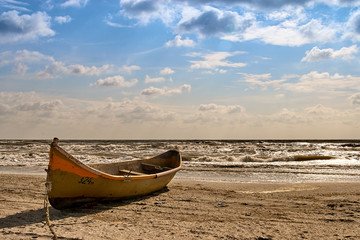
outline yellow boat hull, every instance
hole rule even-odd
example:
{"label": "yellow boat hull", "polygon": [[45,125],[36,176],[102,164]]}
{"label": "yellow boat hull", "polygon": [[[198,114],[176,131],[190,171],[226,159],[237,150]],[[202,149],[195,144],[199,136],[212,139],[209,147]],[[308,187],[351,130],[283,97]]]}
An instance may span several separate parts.
{"label": "yellow boat hull", "polygon": [[180,152],[177,150],[171,150],[153,158],[148,159],[105,164],[98,164],[91,167],[84,164],[74,158],[64,150],[58,146],[57,141],[53,141],[50,150],[50,158],[48,170],[47,181],[48,196],[50,204],[55,208],[60,209],[92,203],[104,200],[111,200],[128,198],[145,195],[163,189],[172,179],[180,169],[182,161]]}

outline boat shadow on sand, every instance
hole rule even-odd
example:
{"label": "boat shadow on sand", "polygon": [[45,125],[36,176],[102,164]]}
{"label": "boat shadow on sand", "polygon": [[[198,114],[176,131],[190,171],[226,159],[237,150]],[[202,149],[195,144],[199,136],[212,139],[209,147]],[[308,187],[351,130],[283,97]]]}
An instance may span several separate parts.
{"label": "boat shadow on sand", "polygon": [[[151,198],[158,196],[169,191],[168,187],[165,188],[147,195],[128,199],[115,201],[103,201],[84,206],[83,206],[61,210],[54,209],[53,207],[49,207],[50,220],[53,221],[60,220],[68,218],[79,218],[84,216],[91,215],[109,210],[114,208],[128,205]],[[24,227],[28,225],[40,223],[45,223],[46,219],[46,208],[40,208],[38,209],[33,209],[24,211],[10,215],[0,219],[0,226],[1,232],[4,232],[4,229],[8,228],[17,227]],[[64,225],[62,222],[60,225]]]}

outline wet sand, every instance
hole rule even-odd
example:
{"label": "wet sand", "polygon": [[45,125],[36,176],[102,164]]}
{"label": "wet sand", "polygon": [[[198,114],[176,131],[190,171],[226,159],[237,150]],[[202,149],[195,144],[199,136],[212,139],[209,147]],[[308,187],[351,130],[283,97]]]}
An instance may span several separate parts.
{"label": "wet sand", "polygon": [[[75,209],[62,211],[50,208],[50,217],[55,231],[59,239],[245,239],[360,239],[360,182],[296,183],[260,183],[214,182],[176,178],[162,191],[145,197],[119,202],[102,203],[88,208]],[[0,174],[0,239],[51,239],[52,235],[45,222],[44,198],[45,188],[45,175]]]}

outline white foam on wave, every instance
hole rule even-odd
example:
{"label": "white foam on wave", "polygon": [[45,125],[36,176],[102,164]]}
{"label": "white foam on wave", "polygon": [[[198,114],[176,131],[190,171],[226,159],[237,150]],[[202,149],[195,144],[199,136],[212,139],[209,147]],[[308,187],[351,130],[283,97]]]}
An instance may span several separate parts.
{"label": "white foam on wave", "polygon": [[[327,164],[331,163],[341,165],[357,164],[360,160],[360,146],[358,143],[336,142],[312,142],[300,141],[298,142],[290,141],[187,141],[61,141],[60,144],[63,148],[78,159],[87,163],[122,161],[154,156],[172,148],[175,146],[179,147],[184,158],[184,162],[221,163],[270,163],[277,164],[295,162],[299,165],[306,165],[310,163],[317,164]],[[0,165],[16,165],[20,164],[29,165],[37,165],[42,164],[46,165],[48,161],[49,141],[10,141],[0,140]],[[316,159],[316,156],[325,156],[334,157],[334,159]],[[314,156],[313,159],[306,156]],[[347,161],[350,159],[354,161]]]}

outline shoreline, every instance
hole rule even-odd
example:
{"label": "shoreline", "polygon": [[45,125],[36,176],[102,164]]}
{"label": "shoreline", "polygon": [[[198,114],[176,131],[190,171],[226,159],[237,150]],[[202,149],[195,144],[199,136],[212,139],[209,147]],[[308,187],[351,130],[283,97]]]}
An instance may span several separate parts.
{"label": "shoreline", "polygon": [[[323,182],[301,183],[250,183],[205,181],[179,178],[175,178],[166,188],[159,192],[139,198],[115,202],[100,203],[92,207],[59,211],[50,207],[50,217],[53,227],[59,238],[72,239],[205,239],[359,239],[360,233],[360,182]],[[7,174],[0,174],[0,202],[0,238],[11,239],[51,239],[52,235],[45,223],[45,213],[43,204],[45,193],[45,175]]]}
{"label": "shoreline", "polygon": [[[360,177],[358,174],[348,173],[341,173],[341,174],[332,172],[328,173],[324,172],[314,172],[290,169],[281,168],[281,169],[274,168],[270,169],[250,167],[244,168],[193,168],[183,167],[183,169],[176,174],[175,179],[180,179],[196,181],[217,182],[249,183],[319,183],[323,182],[327,183],[342,182],[360,182]],[[6,165],[4,166],[0,166],[0,175],[4,174],[23,175],[46,176],[47,165],[28,166],[16,165]]]}

